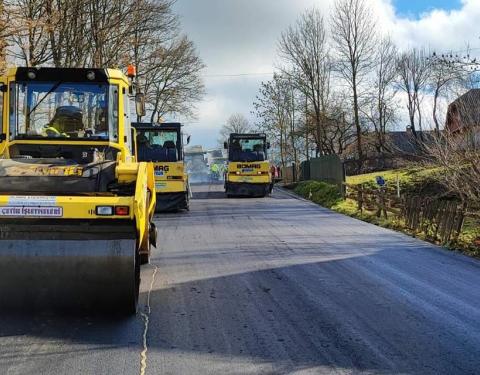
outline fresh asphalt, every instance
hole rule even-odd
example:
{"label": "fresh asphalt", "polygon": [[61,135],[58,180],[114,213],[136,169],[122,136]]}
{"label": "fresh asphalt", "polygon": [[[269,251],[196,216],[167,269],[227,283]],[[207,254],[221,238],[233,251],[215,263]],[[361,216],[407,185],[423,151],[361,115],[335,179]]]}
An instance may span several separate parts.
{"label": "fresh asphalt", "polygon": [[32,314],[0,313],[0,374],[442,374],[480,374],[480,262],[403,235],[337,214],[278,190],[270,197],[227,199],[222,192],[222,185],[194,185],[190,212],[158,215],[156,219],[160,246],[153,252],[152,263],[143,267],[139,315],[128,318],[114,317],[103,314],[63,314],[54,311]]}

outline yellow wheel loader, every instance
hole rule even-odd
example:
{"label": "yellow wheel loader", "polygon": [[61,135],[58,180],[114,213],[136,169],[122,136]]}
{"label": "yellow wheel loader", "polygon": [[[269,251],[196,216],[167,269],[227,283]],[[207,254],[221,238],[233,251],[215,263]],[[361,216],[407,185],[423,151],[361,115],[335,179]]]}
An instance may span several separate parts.
{"label": "yellow wheel loader", "polygon": [[[189,210],[189,205],[190,193],[188,175],[185,168],[184,159],[184,153],[183,136],[180,123],[163,123],[159,124],[147,123],[133,123],[137,137],[137,160],[152,163],[155,172],[156,198],[156,212],[173,211],[181,209]],[[190,137],[187,137],[187,144],[189,143]]]}
{"label": "yellow wheel loader", "polygon": [[[133,154],[135,143],[130,122],[129,97],[134,95],[130,79],[118,70],[108,69],[44,68],[13,68],[0,81],[0,102],[3,108],[1,121],[0,148],[2,155],[0,162],[0,308],[32,308],[40,307],[96,309],[105,307],[123,313],[135,313],[137,304],[140,279],[140,263],[148,261],[150,246],[156,244],[156,229],[152,222],[156,199],[153,167],[147,163],[137,162]],[[143,95],[139,93],[135,96],[137,113],[144,115]]]}
{"label": "yellow wheel loader", "polygon": [[272,191],[273,185],[272,180],[271,167],[267,157],[267,151],[270,147],[265,134],[251,133],[231,133],[228,142],[224,142],[224,148],[228,150],[228,166],[225,175],[225,191],[228,197],[235,196],[246,196],[263,197],[267,195]]}

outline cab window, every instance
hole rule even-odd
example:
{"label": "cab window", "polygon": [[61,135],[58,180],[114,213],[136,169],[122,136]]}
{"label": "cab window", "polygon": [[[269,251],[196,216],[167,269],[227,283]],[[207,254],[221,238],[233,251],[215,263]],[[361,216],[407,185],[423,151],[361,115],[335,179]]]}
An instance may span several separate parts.
{"label": "cab window", "polygon": [[181,155],[179,151],[179,136],[178,132],[174,130],[170,131],[146,130],[137,130],[137,141],[138,157],[140,161],[151,161],[174,162],[181,160]]}

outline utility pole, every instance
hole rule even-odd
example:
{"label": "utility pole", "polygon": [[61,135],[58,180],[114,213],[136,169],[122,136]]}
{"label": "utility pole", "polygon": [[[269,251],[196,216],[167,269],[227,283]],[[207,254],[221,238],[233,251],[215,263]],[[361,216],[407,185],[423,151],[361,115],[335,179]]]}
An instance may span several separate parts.
{"label": "utility pole", "polygon": [[305,144],[307,161],[311,160],[310,159],[309,140],[309,133],[308,114],[308,99],[306,95],[305,96]]}

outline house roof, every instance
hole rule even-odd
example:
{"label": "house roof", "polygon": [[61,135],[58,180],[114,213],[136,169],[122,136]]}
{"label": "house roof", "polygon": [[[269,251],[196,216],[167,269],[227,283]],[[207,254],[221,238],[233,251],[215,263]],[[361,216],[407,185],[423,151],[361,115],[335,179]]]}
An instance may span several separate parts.
{"label": "house roof", "polygon": [[[390,154],[392,156],[413,156],[422,154],[424,151],[424,146],[432,143],[436,136],[435,131],[416,131],[417,137],[416,139],[411,129],[406,131],[393,131],[385,133],[385,140],[386,154]],[[378,153],[375,147],[376,140],[376,136],[374,132],[370,132],[362,136],[363,150],[366,155]],[[357,147],[356,141],[352,141],[346,148],[345,154],[355,154]]]}
{"label": "house roof", "polygon": [[451,103],[448,108],[447,115],[446,124],[445,126],[449,131],[454,132],[466,127],[468,128],[480,125],[480,89],[471,89]]}
{"label": "house roof", "polygon": [[393,154],[406,154],[413,155],[421,153],[422,149],[421,145],[430,143],[433,140],[434,134],[432,131],[420,131],[416,130],[417,137],[416,139],[411,131],[399,131],[387,132],[385,136],[387,146]]}

